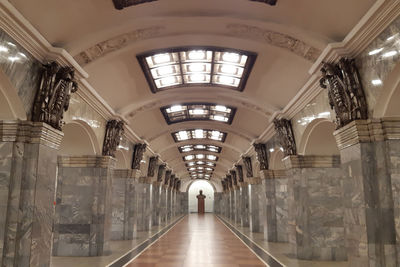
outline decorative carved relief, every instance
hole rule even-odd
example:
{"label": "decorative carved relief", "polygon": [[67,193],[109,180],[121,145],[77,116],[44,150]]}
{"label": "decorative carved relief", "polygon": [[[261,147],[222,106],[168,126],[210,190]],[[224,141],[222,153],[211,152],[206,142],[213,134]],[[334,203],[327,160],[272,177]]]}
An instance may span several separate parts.
{"label": "decorative carved relief", "polygon": [[243,170],[242,165],[235,165],[237,171],[238,177],[238,182],[244,182]]}
{"label": "decorative carved relief", "polygon": [[175,179],[175,174],[172,174],[169,182],[169,187],[172,187],[173,184]]}
{"label": "decorative carved relief", "polygon": [[32,121],[37,122],[44,122],[56,129],[62,130],[63,121],[62,121],[64,112],[68,110],[71,94],[76,92],[78,88],[77,83],[74,79],[74,69],[69,67],[61,67],[57,62],[53,62],[43,65],[41,77],[41,81],[38,89],[33,107],[32,117]]}
{"label": "decorative carved relief", "polygon": [[135,144],[133,153],[132,162],[132,169],[140,169],[140,163],[143,157],[143,155],[146,150],[147,145],[145,144]]}
{"label": "decorative carved relief", "polygon": [[161,31],[165,29],[165,27],[153,26],[155,27],[151,27],[142,29],[138,29],[131,32],[119,35],[115,37],[102,42],[98,43],[75,56],[74,59],[82,66],[83,66],[104,56],[112,52],[116,51],[125,47],[134,42],[141,40],[149,39],[160,35]]}
{"label": "decorative carved relief", "polygon": [[232,178],[231,175],[226,175],[226,178],[228,182],[229,187],[232,188],[233,186]]}
{"label": "decorative carved relief", "polygon": [[155,173],[153,172],[155,172],[155,168],[158,160],[158,156],[154,157],[152,157],[149,159],[148,174],[147,176],[149,177],[153,177]]}
{"label": "decorative carved relief", "polygon": [[243,163],[246,170],[246,177],[248,178],[253,177],[253,173],[252,166],[251,157],[242,157]]}
{"label": "decorative carved relief", "polygon": [[257,154],[257,158],[260,164],[260,170],[267,170],[268,168],[268,159],[267,152],[265,144],[261,144],[261,143],[259,144],[255,144],[253,145]]}
{"label": "decorative carved relief", "polygon": [[242,38],[246,37],[250,39],[257,40],[267,43],[271,45],[285,49],[298,55],[311,62],[315,62],[320,54],[321,54],[321,50],[315,48],[308,44],[289,35],[253,26],[242,24],[227,24],[228,35],[239,36]]}
{"label": "decorative carved relief", "polygon": [[124,124],[122,121],[114,120],[110,120],[107,122],[106,129],[106,133],[104,139],[102,154],[104,156],[110,156],[115,157],[115,153],[120,142],[122,136],[124,132]]}
{"label": "decorative carved relief", "polygon": [[162,181],[162,177],[164,174],[166,168],[166,164],[163,164],[159,165],[157,176],[157,181],[160,182]]}
{"label": "decorative carved relief", "polygon": [[272,6],[276,5],[277,1],[278,0],[249,0],[251,1],[260,2],[268,4]]}
{"label": "decorative carved relief", "polygon": [[230,176],[231,174],[233,184],[236,186],[238,185],[237,180],[236,171],[232,170],[230,172]]}
{"label": "decorative carved relief", "polygon": [[179,180],[177,184],[177,191],[180,191],[181,185],[181,180]]}
{"label": "decorative carved relief", "polygon": [[292,128],[291,122],[290,120],[282,119],[274,119],[275,131],[276,129],[277,134],[285,156],[293,155],[297,155],[296,149],[296,145],[294,135]]}
{"label": "decorative carved relief", "polygon": [[171,177],[172,172],[171,170],[167,170],[165,174],[164,185],[168,185],[169,181]]}
{"label": "decorative carved relief", "polygon": [[121,10],[127,7],[128,7],[145,3],[149,2],[158,1],[156,0],[113,0],[114,5],[117,10]]}
{"label": "decorative carved relief", "polygon": [[322,77],[320,80],[320,86],[325,89],[328,89],[329,104],[336,114],[336,118],[335,122],[338,129],[346,125],[352,121],[360,119],[364,120],[368,118],[368,107],[358,71],[354,59],[341,58],[338,64],[325,63],[321,69]]}
{"label": "decorative carved relief", "polygon": [[226,184],[225,180],[221,180],[221,184],[224,192],[227,190],[226,185]]}

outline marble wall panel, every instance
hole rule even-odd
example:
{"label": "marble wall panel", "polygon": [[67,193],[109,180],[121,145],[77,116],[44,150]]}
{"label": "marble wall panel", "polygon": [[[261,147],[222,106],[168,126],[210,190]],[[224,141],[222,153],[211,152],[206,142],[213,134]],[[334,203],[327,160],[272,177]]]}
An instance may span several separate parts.
{"label": "marble wall panel", "polygon": [[295,168],[287,170],[289,179],[288,188],[288,205],[289,209],[288,226],[288,240],[291,246],[293,252],[299,259],[336,260],[346,260],[345,228],[343,219],[344,215],[342,188],[343,173],[341,168],[336,167],[334,168]]}
{"label": "marble wall panel", "polygon": [[275,194],[276,220],[277,228],[276,226],[277,232],[277,242],[288,242],[288,178],[280,178],[275,180]]}
{"label": "marble wall panel", "polygon": [[263,229],[261,220],[262,212],[260,208],[260,195],[263,194],[262,188],[262,184],[249,184],[247,189],[248,191],[249,214],[249,223],[250,231],[255,232],[263,232]]}
{"label": "marble wall panel", "polygon": [[264,228],[264,238],[268,241],[273,242],[277,242],[277,222],[276,209],[277,211],[276,202],[275,179],[271,178],[269,179],[263,179],[262,183],[263,189],[263,193],[265,201],[261,200],[259,204],[260,208],[264,209],[264,213],[262,217],[263,224]]}
{"label": "marble wall panel", "polygon": [[243,227],[249,227],[249,192],[247,186],[241,186],[240,189],[241,200],[240,198],[241,203],[240,205],[241,207],[241,211],[242,213],[240,225]]}

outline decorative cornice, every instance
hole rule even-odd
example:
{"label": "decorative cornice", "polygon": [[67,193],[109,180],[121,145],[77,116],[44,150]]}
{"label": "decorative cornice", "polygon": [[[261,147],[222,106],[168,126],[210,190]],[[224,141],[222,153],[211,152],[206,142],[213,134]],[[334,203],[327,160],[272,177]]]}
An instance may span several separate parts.
{"label": "decorative cornice", "polygon": [[339,167],[340,165],[340,156],[336,155],[332,156],[319,156],[309,155],[305,156],[299,155],[295,155],[293,156],[289,156],[284,158],[283,160],[284,166],[285,164],[286,169],[301,168],[332,168]]}
{"label": "decorative cornice", "polygon": [[47,146],[56,149],[58,149],[61,143],[64,134],[60,131],[53,128],[45,123],[40,122],[36,122],[13,120],[2,120],[0,123],[0,141],[5,142],[21,142],[26,143],[39,144]]}
{"label": "decorative cornice", "polygon": [[58,156],[58,165],[61,167],[83,168],[114,168],[116,160],[113,157],[109,156]]}

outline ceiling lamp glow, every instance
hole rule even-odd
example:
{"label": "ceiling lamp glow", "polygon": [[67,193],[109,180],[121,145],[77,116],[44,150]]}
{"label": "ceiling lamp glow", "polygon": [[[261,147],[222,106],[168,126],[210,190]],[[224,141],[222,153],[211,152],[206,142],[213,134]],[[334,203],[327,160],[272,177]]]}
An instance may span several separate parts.
{"label": "ceiling lamp glow", "polygon": [[236,108],[222,105],[218,105],[210,103],[184,103],[179,105],[165,106],[160,108],[167,123],[168,124],[176,123],[185,121],[204,120],[208,120],[226,123],[231,124],[233,120],[234,116],[236,112]]}
{"label": "ceiling lamp glow", "polygon": [[206,160],[213,161],[217,161],[218,159],[218,157],[214,155],[208,154],[190,154],[192,155],[187,155],[183,157],[184,162],[185,161],[200,160],[199,163],[199,165],[204,164],[205,164],[205,162],[203,163],[201,160],[208,159]]}
{"label": "ceiling lamp glow", "polygon": [[222,148],[218,146],[210,145],[196,144],[198,145],[188,145],[182,146],[178,148],[181,153],[185,153],[193,151],[207,151],[216,153],[220,153],[222,149]]}
{"label": "ceiling lamp glow", "polygon": [[187,167],[200,166],[205,166],[203,165],[210,167],[215,167],[216,165],[216,163],[215,162],[205,161],[192,161],[190,162],[186,162],[185,166]]}
{"label": "ceiling lamp glow", "polygon": [[252,67],[256,58],[256,54],[249,52],[223,48],[213,47],[182,47],[180,48],[165,49],[163,52],[155,51],[147,52],[137,56],[139,62],[145,74],[153,93],[163,90],[176,87],[199,85],[217,85],[231,88],[232,89],[242,91],[244,88]]}
{"label": "ceiling lamp glow", "polygon": [[217,141],[224,142],[227,134],[223,132],[217,130],[201,129],[192,129],[188,130],[183,130],[176,132],[172,132],[172,138],[173,136],[175,142],[177,142],[194,139],[208,139]]}

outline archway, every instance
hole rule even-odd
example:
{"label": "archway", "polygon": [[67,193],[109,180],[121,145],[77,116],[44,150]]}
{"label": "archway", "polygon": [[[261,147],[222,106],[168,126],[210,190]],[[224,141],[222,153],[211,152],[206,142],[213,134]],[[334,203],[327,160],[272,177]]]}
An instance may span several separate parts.
{"label": "archway", "polygon": [[322,155],[326,156],[331,155],[339,155],[340,153],[335,139],[333,133],[335,130],[335,124],[327,119],[315,119],[308,125],[302,137],[300,144],[299,150],[300,154],[305,155]]}
{"label": "archway", "polygon": [[59,150],[59,155],[68,156],[92,155],[96,155],[99,151],[99,149],[96,145],[97,143],[94,134],[89,126],[84,122],[78,121],[74,121],[67,124],[63,127],[64,136]]}
{"label": "archway", "polygon": [[384,112],[383,116],[386,117],[400,117],[400,107],[399,103],[400,99],[400,84],[397,84],[396,88],[394,90],[390,96],[389,100],[388,98],[388,103]]}
{"label": "archway", "polygon": [[285,168],[283,161],[284,155],[280,148],[274,148],[274,150],[275,151],[271,152],[270,157],[269,168],[272,170],[284,170]]}
{"label": "archway", "polygon": [[18,95],[17,90],[11,83],[5,74],[0,69],[0,120],[13,120],[17,119],[26,120],[27,118],[25,110],[21,100]]}
{"label": "archway", "polygon": [[215,192],[212,186],[208,181],[203,180],[199,180],[194,182],[189,186],[188,194],[189,208],[189,212],[193,212],[197,213],[197,200],[196,196],[198,195],[200,190],[202,190],[204,195],[206,196],[205,203],[205,212],[213,212],[214,208],[214,192]]}
{"label": "archway", "polygon": [[116,163],[116,169],[128,169],[128,165],[127,160],[124,154],[121,150],[117,150],[115,153]]}

